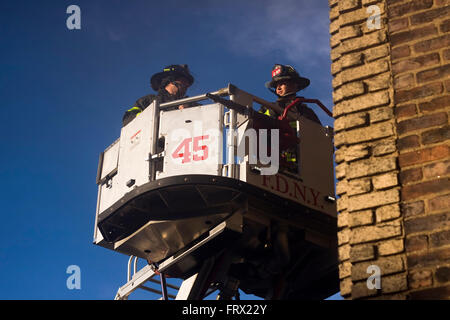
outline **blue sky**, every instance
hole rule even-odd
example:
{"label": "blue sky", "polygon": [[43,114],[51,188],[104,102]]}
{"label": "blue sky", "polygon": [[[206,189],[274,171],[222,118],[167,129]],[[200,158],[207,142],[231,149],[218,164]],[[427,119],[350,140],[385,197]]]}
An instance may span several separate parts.
{"label": "blue sky", "polygon": [[[122,113],[141,96],[152,93],[149,83],[150,76],[169,64],[188,64],[196,80],[188,92],[191,96],[217,90],[231,83],[244,90],[268,100],[276,99],[264,86],[275,63],[292,64],[302,75],[311,79],[311,85],[300,95],[319,99],[331,109],[332,102],[329,51],[328,0],[228,1],[209,0],[187,1],[101,0],[41,1],[3,0],[0,4],[0,74],[1,120],[0,196],[2,222],[0,226],[0,299],[112,299],[120,285],[125,284],[127,257],[92,244],[97,191],[95,179],[99,154],[120,135]],[[66,286],[66,267],[77,264],[81,270],[81,290],[68,290]],[[66,8],[73,3],[81,8],[81,30],[68,30]],[[332,125],[332,120],[319,110],[315,109],[323,124]],[[149,297],[146,293],[137,297]]]}

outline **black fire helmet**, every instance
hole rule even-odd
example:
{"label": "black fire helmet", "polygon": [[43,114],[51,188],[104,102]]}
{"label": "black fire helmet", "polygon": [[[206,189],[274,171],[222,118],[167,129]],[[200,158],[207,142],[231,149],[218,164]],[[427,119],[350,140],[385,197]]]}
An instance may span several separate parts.
{"label": "black fire helmet", "polygon": [[[285,80],[289,80],[293,81],[298,84],[298,91],[299,91],[305,88],[310,84],[310,80],[306,78],[300,76],[299,74],[292,66],[288,65],[275,64],[273,68],[271,74],[273,79],[265,84],[267,88],[271,89],[275,89],[278,81]],[[274,92],[273,90],[270,91]]]}
{"label": "black fire helmet", "polygon": [[152,76],[150,82],[153,90],[157,91],[163,86],[167,85],[169,81],[173,81],[179,78],[185,78],[188,82],[190,87],[193,84],[194,80],[193,76],[190,74],[189,70],[188,65],[184,64],[182,65],[171,65],[164,68],[162,72],[157,73]]}

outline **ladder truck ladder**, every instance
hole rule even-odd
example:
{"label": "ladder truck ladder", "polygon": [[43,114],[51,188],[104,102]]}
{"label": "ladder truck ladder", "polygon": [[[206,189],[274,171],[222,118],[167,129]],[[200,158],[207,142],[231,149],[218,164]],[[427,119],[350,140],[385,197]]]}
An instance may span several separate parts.
{"label": "ladder truck ladder", "polygon": [[[165,271],[221,234],[226,227],[226,222],[223,222],[211,230],[206,238],[179,254],[170,257],[165,260],[159,265],[155,263],[147,265],[137,272],[137,265],[138,257],[130,256],[128,262],[127,283],[120,287],[116,293],[115,300],[127,300],[131,293],[138,289],[142,289],[162,296],[159,300],[168,300],[169,298],[177,300],[201,300],[217,290],[221,291],[216,299],[239,299],[239,293],[238,291],[239,281],[229,277],[224,278],[224,275],[228,269],[227,256],[226,252],[222,253],[218,259],[214,256],[207,258],[202,265],[199,271],[183,281],[180,287],[167,283]],[[160,285],[160,289],[151,288],[145,284],[149,282]],[[176,295],[168,293],[167,287],[176,291]],[[219,286],[216,280],[222,280],[223,285]],[[133,261],[133,274],[130,270]],[[159,281],[154,278],[159,275]]]}

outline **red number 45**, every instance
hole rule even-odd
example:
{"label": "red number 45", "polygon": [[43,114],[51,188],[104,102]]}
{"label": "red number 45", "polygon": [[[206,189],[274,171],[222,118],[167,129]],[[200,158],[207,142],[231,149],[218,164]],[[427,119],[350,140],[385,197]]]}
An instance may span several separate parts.
{"label": "red number 45", "polygon": [[187,138],[182,141],[172,154],[173,159],[179,158],[183,158],[182,163],[186,163],[191,161],[190,143],[193,141],[193,152],[195,153],[199,151],[202,155],[194,154],[192,158],[193,161],[200,161],[208,159],[208,147],[205,145],[199,145],[200,140],[209,139],[209,134],[205,136],[199,136],[192,138]]}

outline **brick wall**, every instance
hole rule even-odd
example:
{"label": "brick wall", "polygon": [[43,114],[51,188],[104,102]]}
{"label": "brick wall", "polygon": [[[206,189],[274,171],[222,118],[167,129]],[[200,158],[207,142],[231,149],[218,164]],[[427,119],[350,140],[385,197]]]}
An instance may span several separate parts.
{"label": "brick wall", "polygon": [[[427,296],[450,297],[450,271],[449,136],[448,128],[450,77],[450,0],[329,0],[334,110],[335,124],[336,170],[338,202],[338,237],[340,264],[341,294],[347,298],[423,298]],[[379,266],[381,273],[381,289],[368,289],[366,280],[370,275],[366,269],[372,265]],[[369,16],[380,13],[379,25]],[[375,4],[379,12],[372,11]]]}
{"label": "brick wall", "polygon": [[401,184],[401,203],[404,228],[408,279],[408,298],[416,299],[433,298],[450,298],[450,150],[450,136],[448,119],[450,107],[450,0],[436,0],[400,1],[388,1],[389,35],[392,53],[391,57],[394,86],[395,115],[398,136],[399,170],[399,180]]}

